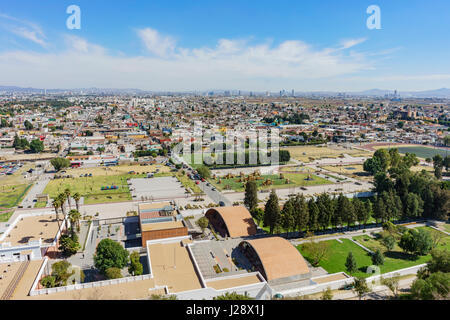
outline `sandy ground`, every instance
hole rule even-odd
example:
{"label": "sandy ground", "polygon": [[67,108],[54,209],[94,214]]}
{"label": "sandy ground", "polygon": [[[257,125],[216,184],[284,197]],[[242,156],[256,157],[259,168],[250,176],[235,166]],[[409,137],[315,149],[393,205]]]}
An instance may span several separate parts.
{"label": "sandy ground", "polygon": [[[57,233],[58,229],[58,224],[54,214],[52,215],[47,215],[31,217],[26,217],[22,220],[18,222],[16,226],[6,237],[3,242],[10,242],[12,246],[22,245],[26,245],[31,240],[37,240],[42,237],[43,244],[47,243],[50,244],[52,243]],[[60,220],[63,215],[60,214]]]}
{"label": "sandy ground", "polygon": [[195,271],[192,261],[186,248],[181,246],[181,243],[177,242],[178,243],[158,244],[149,245],[149,249],[151,261],[151,269],[154,276],[155,284],[161,286],[167,285],[170,293],[174,293],[202,288],[200,281]]}
{"label": "sandy ground", "polygon": [[73,175],[74,177],[78,177],[82,174],[92,174],[93,176],[110,175],[121,175],[126,174],[131,171],[134,171],[139,174],[149,172],[154,172],[159,169],[160,173],[170,172],[170,168],[166,166],[160,165],[151,165],[147,166],[133,165],[120,165],[122,166],[104,167],[81,168],[73,169],[66,169],[67,175]]}
{"label": "sandy ground", "polygon": [[337,158],[342,157],[346,154],[355,157],[366,157],[372,154],[368,151],[364,151],[357,149],[340,147],[336,146],[321,147],[313,146],[295,146],[291,147],[282,148],[290,152],[292,158],[304,162],[309,162],[313,160],[325,158]]}
{"label": "sandy ground", "polygon": [[226,279],[222,280],[212,281],[206,283],[207,287],[210,287],[219,290],[241,286],[253,284],[261,282],[259,278],[255,275],[249,275],[249,276],[231,279]]}

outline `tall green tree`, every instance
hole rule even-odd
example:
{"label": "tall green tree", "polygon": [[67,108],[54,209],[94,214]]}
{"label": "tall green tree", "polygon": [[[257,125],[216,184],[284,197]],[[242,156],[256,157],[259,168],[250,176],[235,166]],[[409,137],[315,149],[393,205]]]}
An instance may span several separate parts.
{"label": "tall green tree", "polygon": [[342,193],[338,196],[337,200],[337,204],[334,211],[331,221],[332,225],[336,228],[341,226],[343,222],[343,217],[345,214],[345,199],[343,198],[346,198]]}
{"label": "tall green tree", "polygon": [[70,160],[69,160],[65,158],[55,158],[50,161],[52,165],[55,169],[57,171],[59,171],[70,166]]}
{"label": "tall green tree", "polygon": [[361,277],[357,277],[354,281],[354,287],[353,291],[355,291],[361,301],[364,296],[364,295],[370,292],[370,289],[367,283],[365,278]]}
{"label": "tall green tree", "polygon": [[265,206],[264,215],[264,226],[268,226],[270,230],[270,234],[273,234],[274,231],[277,226],[279,226],[280,222],[280,209],[279,204],[278,197],[275,192],[275,190],[272,190],[272,191],[267,202]]}
{"label": "tall green tree", "polygon": [[308,229],[312,231],[317,231],[319,227],[318,218],[319,220],[319,208],[316,203],[314,199],[311,198],[308,202],[309,221],[308,225]]}
{"label": "tall green tree", "polygon": [[258,205],[258,199],[257,194],[258,188],[256,182],[252,181],[250,181],[246,183],[244,200],[244,204],[248,209],[251,213]]}
{"label": "tall green tree", "polygon": [[281,225],[283,229],[287,231],[289,238],[289,232],[295,230],[295,218],[294,213],[295,215],[294,204],[294,198],[290,198],[284,205],[282,210],[281,213]]}
{"label": "tall green tree", "polygon": [[384,257],[380,250],[381,249],[377,249],[372,255],[371,257],[372,261],[373,264],[379,266],[384,264]]}
{"label": "tall green tree", "polygon": [[120,245],[119,243],[107,238],[100,241],[96,249],[96,252],[94,256],[94,263],[96,268],[105,275],[106,270],[113,267],[121,269],[125,267],[128,263],[129,258],[129,254],[127,250]]}
{"label": "tall green tree", "polygon": [[435,170],[434,172],[435,176],[437,179],[441,179],[442,177],[442,172],[444,165],[444,161],[441,155],[440,154],[436,154],[433,158],[433,165]]}
{"label": "tall green tree", "polygon": [[357,270],[357,265],[356,260],[354,257],[352,252],[349,252],[347,257],[346,260],[345,267],[346,265],[346,270],[351,274]]}
{"label": "tall green tree", "polygon": [[30,149],[32,153],[42,153],[40,152],[44,151],[44,144],[41,140],[37,139],[33,140],[32,140],[30,144]]}
{"label": "tall green tree", "polygon": [[296,230],[301,231],[305,231],[307,228],[309,224],[309,210],[307,202],[305,198],[302,194],[298,194],[295,198],[294,205],[294,214],[295,226]]}

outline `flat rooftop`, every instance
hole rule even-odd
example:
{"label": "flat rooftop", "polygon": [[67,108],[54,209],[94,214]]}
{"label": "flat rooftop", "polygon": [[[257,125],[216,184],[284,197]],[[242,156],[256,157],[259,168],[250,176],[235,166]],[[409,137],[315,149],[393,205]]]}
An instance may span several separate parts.
{"label": "flat rooftop", "polygon": [[170,206],[172,206],[170,202],[158,202],[154,203],[142,203],[138,205],[139,210],[140,210],[159,209]]}
{"label": "flat rooftop", "polygon": [[41,266],[42,266],[43,260],[34,260],[36,261],[31,261],[24,273],[22,278],[16,287],[15,291],[10,300],[23,300],[29,298],[28,295],[29,293]]}
{"label": "flat rooftop", "polygon": [[342,273],[338,273],[340,274],[335,274],[318,278],[312,278],[311,280],[319,284],[340,280],[346,279],[349,278]]}
{"label": "flat rooftop", "polygon": [[237,287],[240,286],[249,285],[259,283],[261,282],[257,275],[253,274],[254,275],[249,275],[247,276],[228,279],[217,280],[215,281],[210,281],[206,283],[206,286],[209,287],[219,290]]}
{"label": "flat rooftop", "polygon": [[191,290],[201,289],[202,286],[186,247],[183,247],[179,241],[174,243],[162,243],[152,244],[148,246],[150,254],[151,266],[152,273],[155,281],[155,285],[162,286],[167,286],[170,293],[174,293]]}
{"label": "flat rooftop", "polygon": [[19,262],[14,263],[0,264],[0,297],[3,295],[9,285],[12,281],[15,275],[18,271],[20,266],[23,263]]}
{"label": "flat rooftop", "polygon": [[166,222],[152,223],[142,224],[142,230],[140,231],[147,231],[166,230],[170,229],[183,228],[184,224],[180,221],[170,221]]}
{"label": "flat rooftop", "polygon": [[155,287],[153,278],[148,280],[136,281],[99,287],[88,288],[57,293],[46,295],[42,295],[27,297],[27,299],[34,300],[129,300],[150,298],[150,296],[154,294],[161,295],[165,295],[165,291],[162,289],[152,289]]}
{"label": "flat rooftop", "polygon": [[[59,226],[54,214],[53,215],[31,216],[22,218],[10,232],[6,236],[2,242],[10,242],[12,246],[16,246],[27,245],[29,241],[37,240],[41,238],[44,245],[47,244],[51,244],[56,236]],[[60,213],[60,224],[63,223],[61,219],[62,215]]]}

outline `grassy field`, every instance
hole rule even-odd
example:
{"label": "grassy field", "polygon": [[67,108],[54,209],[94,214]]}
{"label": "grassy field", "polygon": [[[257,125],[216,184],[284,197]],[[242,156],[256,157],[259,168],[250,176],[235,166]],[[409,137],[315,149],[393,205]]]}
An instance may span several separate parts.
{"label": "grassy field", "polygon": [[[422,256],[418,257],[414,260],[410,255],[404,253],[398,245],[396,244],[393,250],[387,253],[385,247],[381,243],[381,242],[366,235],[359,236],[352,238],[364,246],[373,251],[380,249],[384,253],[385,257],[385,264],[381,268],[381,272],[384,273],[393,271],[425,263],[431,259],[431,255]],[[450,250],[450,237],[447,235],[437,247],[436,249]],[[431,233],[437,233],[440,231],[427,227],[420,227],[417,229],[423,229],[428,231]]]}
{"label": "grassy field", "polygon": [[290,153],[292,158],[304,162],[309,162],[320,159],[327,158],[332,158],[334,159],[342,157],[346,154],[355,157],[361,157],[370,156],[372,153],[368,151],[366,152],[361,150],[355,149],[349,149],[342,147],[329,147],[307,146],[298,146],[294,147],[281,148],[284,150],[288,150]]}
{"label": "grassy field", "polygon": [[12,186],[24,184],[28,184],[30,181],[24,178],[22,174],[32,168],[36,168],[34,164],[27,163],[13,174],[14,175],[6,175],[0,176],[0,186]]}
{"label": "grassy field", "polygon": [[23,198],[30,185],[28,184],[22,184],[20,185],[11,186],[5,185],[7,186],[3,185],[0,187],[0,209],[3,208],[11,208],[17,206]]}
{"label": "grassy field", "polygon": [[284,173],[314,173],[316,170],[312,168],[303,166],[296,165],[298,166],[285,166],[280,168],[280,171]]}
{"label": "grassy field", "polygon": [[[330,273],[342,272],[347,272],[345,264],[348,253],[351,251],[356,259],[358,270],[352,276],[360,276],[367,277],[371,275],[365,272],[368,266],[373,265],[369,253],[347,239],[340,239],[344,242],[342,244],[335,240],[327,241],[330,245],[330,252],[327,258],[322,261],[319,265]],[[415,258],[408,254],[406,254],[396,245],[393,251],[385,252],[385,262],[381,267],[381,273],[385,273],[425,263],[430,260],[431,255],[422,256]],[[357,241],[372,251],[378,249],[386,251],[378,240],[373,239],[366,235],[353,238]],[[441,249],[450,250],[450,237],[446,236],[436,249]],[[309,255],[303,250],[301,246],[297,246],[299,250],[307,260]],[[431,232],[440,232],[428,227],[420,227]]]}
{"label": "grassy field", "polygon": [[450,232],[450,223],[449,225],[448,223],[444,225],[444,228],[446,232]]}
{"label": "grassy field", "polygon": [[[259,190],[270,189],[285,188],[301,186],[308,186],[326,184],[331,183],[327,180],[314,175],[311,175],[312,180],[307,180],[309,175],[304,173],[285,173],[283,179],[280,179],[280,175],[263,175],[261,176],[263,179],[255,181],[258,186]],[[239,192],[244,191],[246,182],[239,182],[240,178],[238,175],[238,177],[227,179],[221,177],[221,182],[219,185],[219,179],[210,179],[210,182],[217,188],[221,190],[233,190]],[[263,182],[267,179],[272,179],[273,185],[263,186]],[[286,183],[288,178],[289,182],[290,183]]]}
{"label": "grassy field", "polygon": [[13,215],[14,211],[12,209],[11,211],[7,211],[0,213],[0,222],[7,222],[12,215]]}
{"label": "grassy field", "polygon": [[46,206],[47,202],[43,201],[38,201],[37,203],[36,201],[34,208],[44,208]]}
{"label": "grassy field", "polygon": [[[356,260],[358,271],[353,274],[353,276],[362,276],[366,277],[370,275],[365,273],[366,267],[372,265],[371,259],[367,252],[349,240],[347,239],[341,239],[343,243],[340,243],[336,240],[325,241],[330,244],[330,248],[328,256],[320,262],[320,266],[324,268],[328,273],[346,272],[347,273],[345,265],[346,259],[349,252],[352,252]],[[309,261],[309,256],[303,249],[301,245],[296,247],[304,257]]]}
{"label": "grassy field", "polygon": [[[436,154],[440,154],[443,157],[450,154],[450,151],[447,151],[443,149],[436,148],[424,146],[406,145],[402,145],[404,146],[393,146],[393,147],[398,149],[400,154],[410,153],[414,153],[418,157],[424,159],[429,158],[433,158]],[[390,149],[389,145],[385,145],[383,146],[374,146],[374,149],[383,149],[381,148]]]}
{"label": "grassy field", "polygon": [[[85,198],[83,203],[88,204],[123,201],[131,200],[131,196],[127,182],[128,179],[133,178],[141,178],[146,175],[133,175],[125,174],[123,175],[115,175],[74,178],[56,179],[49,182],[43,193],[49,194],[50,198],[53,198],[63,191],[67,188],[71,189],[72,194],[77,192]],[[118,186],[119,188],[115,190],[108,190],[102,191],[100,188],[104,186]]]}

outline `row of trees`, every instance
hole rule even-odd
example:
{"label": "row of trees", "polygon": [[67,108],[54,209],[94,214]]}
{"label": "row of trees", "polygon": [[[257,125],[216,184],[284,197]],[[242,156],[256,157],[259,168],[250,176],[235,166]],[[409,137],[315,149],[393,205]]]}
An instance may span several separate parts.
{"label": "row of trees", "polygon": [[15,149],[22,150],[29,150],[33,153],[39,153],[43,151],[44,149],[44,143],[39,139],[32,140],[30,144],[27,139],[21,137],[20,139],[18,135],[15,135],[13,146]]}
{"label": "row of trees", "polygon": [[371,201],[364,202],[357,198],[350,199],[341,194],[337,198],[333,198],[324,192],[315,199],[312,198],[308,200],[301,194],[289,198],[281,210],[280,207],[278,197],[273,189],[263,211],[257,207],[258,202],[257,195],[257,187],[255,182],[247,182],[244,203],[258,223],[263,222],[265,227],[269,227],[270,233],[283,229],[287,232],[302,232],[323,230],[327,229],[330,225],[335,228],[350,227],[355,225],[357,221],[360,225],[366,225],[373,212],[373,206]]}

